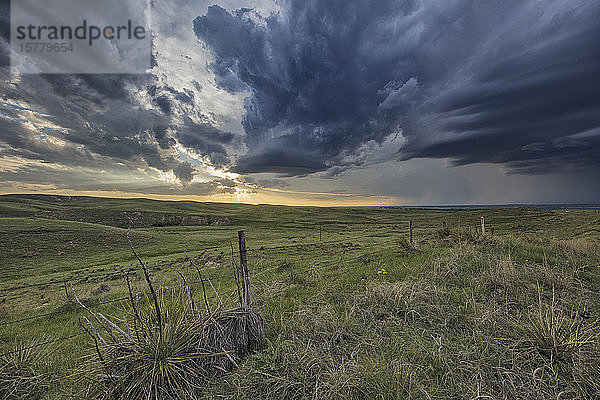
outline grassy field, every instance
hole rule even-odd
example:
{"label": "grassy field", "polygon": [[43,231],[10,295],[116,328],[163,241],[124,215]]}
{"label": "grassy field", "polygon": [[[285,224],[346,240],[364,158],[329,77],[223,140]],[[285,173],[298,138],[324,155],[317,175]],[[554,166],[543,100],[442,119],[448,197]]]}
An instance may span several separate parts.
{"label": "grassy field", "polygon": [[[121,302],[107,303],[127,296],[127,287],[120,271],[136,261],[126,240],[126,221],[132,223],[131,236],[138,254],[150,264],[156,286],[178,285],[177,271],[194,283],[198,275],[185,259],[185,252],[200,264],[228,305],[235,302],[230,245],[237,246],[237,230],[246,229],[253,303],[266,321],[268,347],[244,360],[235,371],[212,379],[197,395],[201,399],[587,399],[600,398],[600,215],[591,210],[542,210],[531,208],[479,210],[360,209],[237,205],[185,202],[12,195],[0,197],[0,352],[81,333],[77,318],[86,313],[73,303],[70,284],[86,306],[120,318],[127,312]],[[48,399],[80,398],[82,394],[78,378],[84,359],[95,352],[91,338],[80,335],[33,349],[43,355],[38,369],[49,378]],[[414,221],[414,247],[408,243],[408,220]],[[486,217],[486,236],[479,234],[480,216]],[[142,274],[134,275],[134,288],[143,288]]]}

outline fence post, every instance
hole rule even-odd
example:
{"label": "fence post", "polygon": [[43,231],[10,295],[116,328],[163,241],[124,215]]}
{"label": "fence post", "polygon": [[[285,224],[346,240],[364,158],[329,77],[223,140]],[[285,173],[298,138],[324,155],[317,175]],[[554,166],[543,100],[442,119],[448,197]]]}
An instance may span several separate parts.
{"label": "fence post", "polygon": [[485,235],[485,220],[484,216],[481,216],[481,234],[484,235]]}
{"label": "fence post", "polygon": [[412,247],[413,244],[413,229],[412,220],[409,220],[409,242]]}
{"label": "fence post", "polygon": [[238,233],[239,246],[240,256],[240,263],[242,287],[243,303],[243,307],[245,311],[248,311],[250,304],[249,286],[250,284],[249,277],[248,264],[246,242],[245,230],[239,230]]}

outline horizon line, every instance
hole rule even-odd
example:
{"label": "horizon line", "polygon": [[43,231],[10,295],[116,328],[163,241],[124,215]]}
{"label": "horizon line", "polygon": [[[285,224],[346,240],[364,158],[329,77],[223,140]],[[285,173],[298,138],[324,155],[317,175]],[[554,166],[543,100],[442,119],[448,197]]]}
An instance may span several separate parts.
{"label": "horizon line", "polygon": [[449,209],[472,208],[516,208],[523,207],[546,208],[582,208],[589,209],[600,208],[600,203],[491,203],[487,204],[475,203],[463,203],[415,204],[397,204],[393,205],[389,204],[371,205],[321,205],[299,204],[294,205],[277,203],[253,203],[230,201],[202,200],[184,199],[160,199],[151,197],[137,196],[126,197],[114,196],[88,195],[84,194],[79,195],[46,193],[24,193],[0,193],[0,197],[11,196],[36,196],[59,197],[74,197],[104,199],[127,200],[146,200],[164,202],[181,202],[204,203],[241,205],[253,205],[258,206],[265,205],[289,207],[305,207],[328,208],[430,208]]}

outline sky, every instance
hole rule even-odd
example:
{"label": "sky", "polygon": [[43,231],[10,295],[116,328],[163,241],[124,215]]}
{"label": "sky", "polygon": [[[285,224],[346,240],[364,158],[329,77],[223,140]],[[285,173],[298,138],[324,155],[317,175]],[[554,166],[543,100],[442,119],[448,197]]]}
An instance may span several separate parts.
{"label": "sky", "polygon": [[28,74],[10,66],[10,10],[5,0],[0,9],[0,193],[34,193],[301,205],[393,205],[555,203],[599,203],[600,190],[600,2],[591,0],[300,0],[153,1],[150,7],[152,42],[152,67],[139,74]]}

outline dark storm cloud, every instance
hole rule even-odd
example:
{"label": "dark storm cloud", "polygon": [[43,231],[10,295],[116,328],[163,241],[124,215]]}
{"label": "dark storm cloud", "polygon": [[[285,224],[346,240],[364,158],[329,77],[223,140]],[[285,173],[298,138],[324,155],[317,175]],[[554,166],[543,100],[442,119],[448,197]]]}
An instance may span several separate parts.
{"label": "dark storm cloud", "polygon": [[0,171],[0,190],[16,182],[21,185],[26,184],[36,185],[42,183],[49,184],[56,189],[83,191],[117,191],[164,195],[186,194],[191,195],[210,195],[226,193],[232,193],[236,190],[226,180],[220,179],[203,182],[192,182],[183,186],[174,186],[169,183],[157,181],[143,176],[138,176],[139,179],[130,179],[131,172],[124,167],[99,171],[95,169],[79,169],[76,174],[69,170],[48,168],[42,164],[22,166],[16,170],[10,170]]}
{"label": "dark storm cloud", "polygon": [[182,181],[185,182],[190,182],[193,178],[193,174],[195,170],[195,169],[191,163],[187,162],[182,162],[184,163],[177,163],[177,164],[173,169],[174,174]]}
{"label": "dark storm cloud", "polygon": [[74,95],[78,97],[84,98],[98,105],[113,100],[127,100],[129,96],[128,92],[124,88],[125,84],[147,79],[146,75],[136,75],[118,74],[112,75],[104,74],[100,75],[88,74],[42,74],[41,77],[51,85],[54,92],[63,98]]}
{"label": "dark storm cloud", "polygon": [[218,167],[222,167],[230,163],[225,146],[236,142],[236,136],[231,133],[222,131],[206,123],[199,124],[186,117],[182,125],[178,128],[176,136],[181,144],[186,147],[191,148],[204,155],[207,155],[213,164]]}
{"label": "dark storm cloud", "polygon": [[237,161],[237,172],[272,172],[290,175],[300,175],[328,169],[337,171],[356,162],[356,158],[343,156],[358,151],[361,145],[370,141],[380,142],[400,128],[407,141],[401,159],[424,157],[451,158],[457,165],[481,162],[505,163],[515,172],[536,173],[544,171],[600,167],[600,50],[600,3],[587,1],[488,1],[464,0],[437,2],[382,0],[290,0],[283,2],[281,13],[261,19],[247,9],[231,13],[215,5],[193,22],[196,36],[208,44],[215,57],[212,67],[222,88],[231,92],[249,90],[243,122],[249,152]]}
{"label": "dark storm cloud", "polygon": [[281,179],[259,179],[256,183],[262,187],[269,188],[282,188],[291,186],[291,185],[288,181]]}
{"label": "dark storm cloud", "polygon": [[[2,129],[3,140],[19,150],[34,151],[38,159],[71,165],[86,164],[92,153],[120,160],[135,161],[141,157],[150,164],[159,165],[155,160],[161,158],[156,147],[148,137],[153,125],[162,122],[158,112],[135,107],[127,92],[122,89],[125,84],[143,84],[147,77],[120,75],[22,75],[16,83],[4,82],[3,93],[8,99],[3,108],[15,102],[27,103],[32,110],[43,110],[43,113],[34,111],[34,117],[38,115],[60,127],[67,129],[67,133],[53,134],[59,139],[66,142],[69,146],[53,149],[37,139],[39,129],[32,129],[27,125],[14,126],[10,129]],[[79,152],[80,157],[74,157],[64,149],[75,148],[79,145],[84,146],[86,150]]]}
{"label": "dark storm cloud", "polygon": [[[195,33],[209,44],[216,56],[214,68],[219,78],[218,83],[228,82],[224,88],[228,90],[251,88],[253,95],[246,100],[246,113],[243,120],[249,152],[237,162],[237,172],[276,172],[286,174],[304,174],[323,170],[343,149],[356,147],[366,140],[382,138],[396,126],[393,120],[373,119],[379,100],[377,90],[387,82],[375,76],[368,78],[361,70],[361,61],[354,50],[348,48],[348,42],[358,42],[362,33],[360,28],[368,19],[358,20],[352,17],[367,12],[370,7],[366,4],[355,7],[333,2],[318,4],[315,9],[311,4],[289,3],[288,15],[284,20],[273,16],[267,19],[264,26],[255,23],[244,9],[233,15],[218,6],[210,7],[206,16],[197,18],[194,23]],[[382,18],[397,8],[389,2],[382,2],[373,18]],[[329,21],[325,24],[318,24],[322,17]],[[233,75],[241,82],[235,84]]]}
{"label": "dark storm cloud", "polygon": [[[0,105],[0,141],[10,146],[2,154],[73,166],[96,166],[100,168],[108,164],[123,162],[131,168],[142,168],[146,165],[166,172],[171,171],[183,182],[191,182],[195,169],[191,164],[174,157],[175,139],[203,144],[193,146],[196,151],[212,160],[216,160],[215,165],[222,166],[229,162],[223,144],[233,141],[232,134],[220,131],[207,124],[196,130],[194,124],[187,116],[185,123],[178,123],[171,118],[172,104],[164,93],[189,103],[193,95],[162,86],[156,90],[156,78],[151,75],[94,75],[90,74],[74,75],[21,75],[18,80],[10,79],[7,71],[3,71],[2,95],[4,100]],[[159,95],[153,98],[157,105],[155,109],[142,107],[132,95],[131,88],[153,88]],[[33,126],[37,117],[65,130],[46,129],[42,126]],[[66,144],[58,147],[52,140],[53,137]],[[30,115],[21,116],[26,110]]]}
{"label": "dark storm cloud", "polygon": [[166,96],[159,96],[154,99],[155,104],[159,107],[164,114],[171,114],[171,103],[168,97]]}
{"label": "dark storm cloud", "polygon": [[[600,81],[598,73],[600,69],[600,25],[597,21],[600,7],[577,8],[553,19],[550,25],[528,36],[510,35],[502,41],[504,46],[486,50],[477,61],[477,67],[464,87],[447,91],[421,108],[423,115],[416,113],[414,121],[407,125],[407,132],[416,137],[407,150],[405,157],[451,157],[459,164],[487,161],[506,163],[516,171],[532,173],[600,167]],[[442,140],[432,142],[427,130],[444,133]]]}
{"label": "dark storm cloud", "polygon": [[159,146],[163,149],[167,149],[174,145],[175,141],[169,136],[168,131],[168,125],[164,124],[158,124],[153,127],[152,131],[156,139]]}
{"label": "dark storm cloud", "polygon": [[10,68],[10,50],[7,41],[1,39],[10,37],[10,0],[0,0],[0,70]]}
{"label": "dark storm cloud", "polygon": [[236,172],[245,173],[251,172],[255,173],[272,172],[287,176],[307,175],[316,172],[324,170],[327,166],[324,161],[325,154],[327,147],[322,144],[311,142],[308,140],[304,140],[298,135],[285,135],[268,140],[268,143],[255,143],[253,148],[250,148],[249,152],[238,159],[235,169]]}
{"label": "dark storm cloud", "polygon": [[[151,73],[134,75],[116,74],[82,74],[10,75],[8,59],[0,64],[0,146],[3,156],[10,156],[67,166],[78,166],[102,169],[123,165],[130,169],[150,167],[166,172],[173,172],[185,185],[190,183],[196,170],[192,163],[180,159],[175,146],[177,140],[188,143],[201,155],[212,161],[215,166],[221,167],[231,163],[223,146],[233,142],[232,134],[220,131],[208,124],[196,125],[188,115],[192,113],[199,120],[205,119],[201,110],[195,110],[193,87],[200,88],[198,83],[191,82],[192,89],[175,89]],[[9,1],[0,0],[0,43],[1,57],[8,56],[8,42],[10,22]],[[176,114],[186,115],[183,122]],[[44,124],[53,125],[52,129],[46,128]]]}

